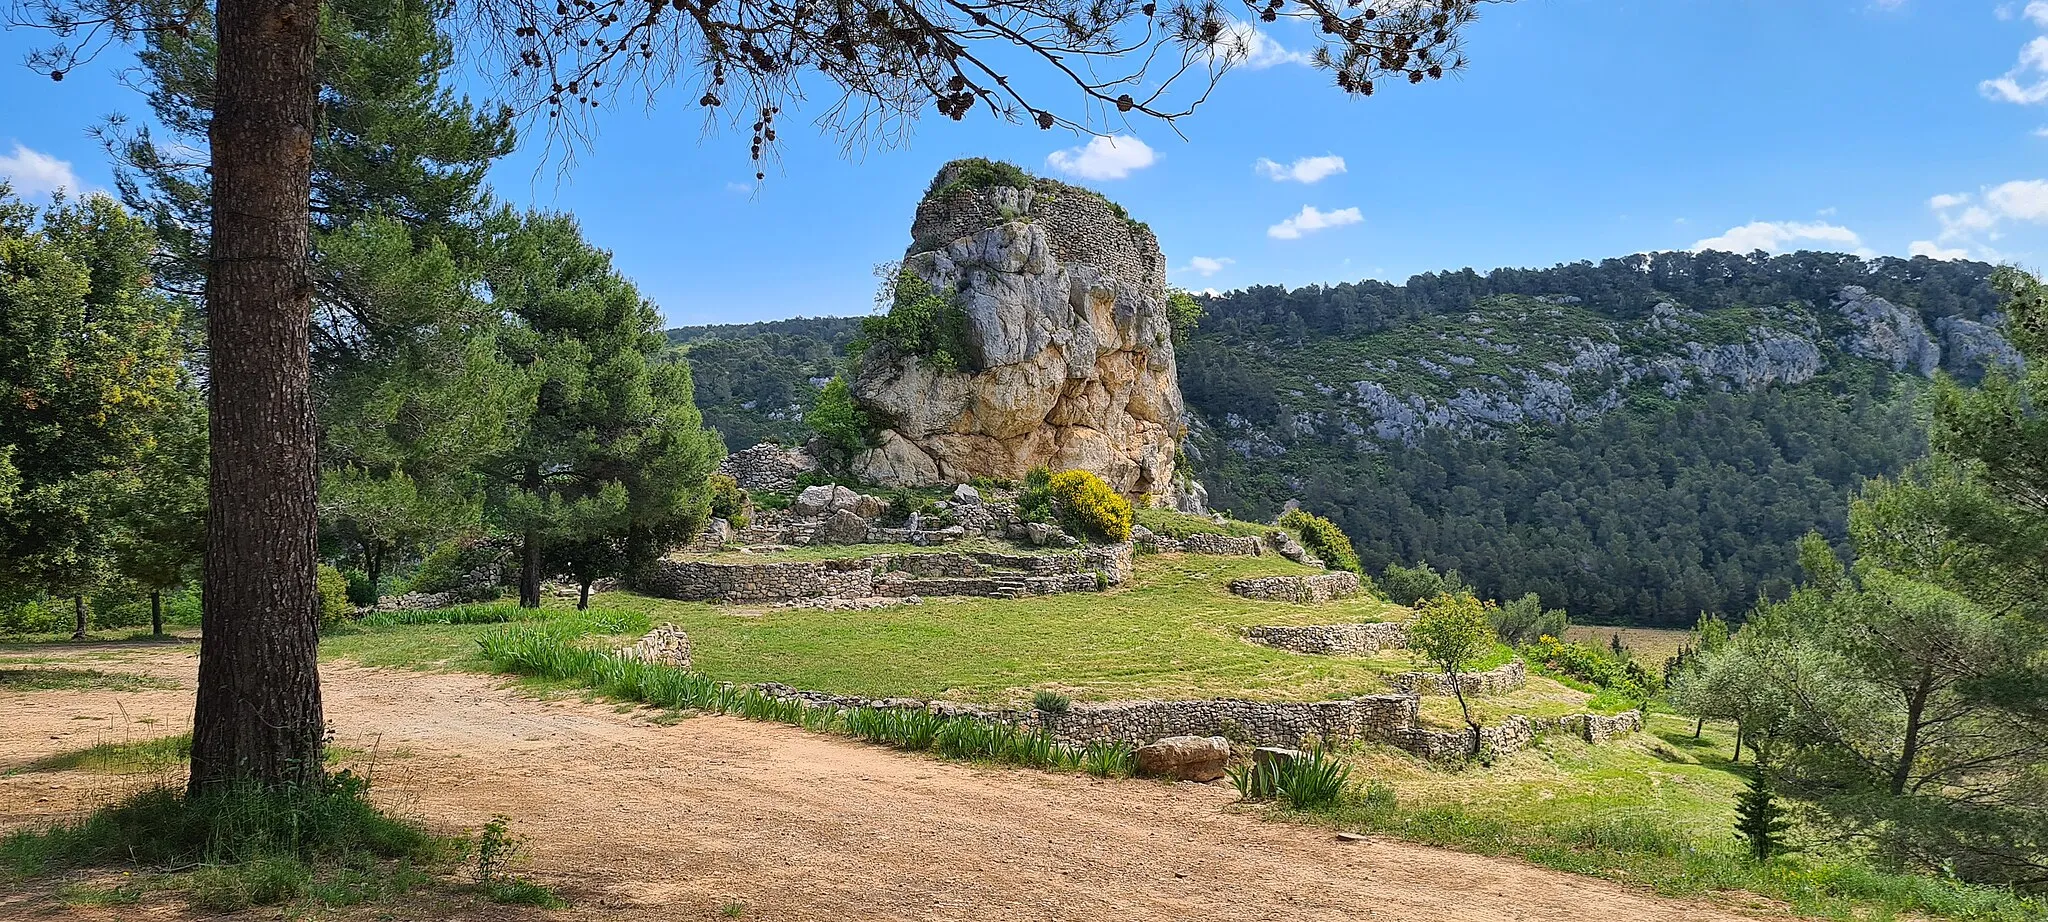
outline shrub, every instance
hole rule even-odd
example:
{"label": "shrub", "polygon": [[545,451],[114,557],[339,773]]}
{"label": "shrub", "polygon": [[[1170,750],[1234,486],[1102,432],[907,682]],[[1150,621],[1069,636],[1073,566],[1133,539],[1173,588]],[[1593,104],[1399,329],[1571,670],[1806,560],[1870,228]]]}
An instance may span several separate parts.
{"label": "shrub", "polygon": [[1616,658],[1604,648],[1580,643],[1562,641],[1546,634],[1525,649],[1528,657],[1544,670],[1606,689],[1613,689],[1638,700],[1646,698],[1660,687],[1659,679],[1639,664]]}
{"label": "shrub", "polygon": [[410,587],[412,591],[426,593],[454,592],[466,598],[479,601],[496,596],[499,577],[509,559],[510,551],[502,544],[472,536],[464,536],[442,542],[431,551],[413,574]]}
{"label": "shrub", "polygon": [[50,633],[65,629],[70,623],[71,615],[39,598],[12,603],[0,603],[0,635],[15,634]]}
{"label": "shrub", "polygon": [[871,425],[867,416],[852,400],[850,388],[843,377],[834,377],[821,391],[817,400],[805,417],[805,424],[828,443],[849,455],[869,446]]}
{"label": "shrub", "polygon": [[750,522],[751,501],[748,493],[740,488],[733,476],[715,472],[706,477],[705,484],[709,499],[710,516],[725,519],[735,529],[745,528]]}
{"label": "shrub", "polygon": [[349,597],[349,580],[337,568],[321,563],[317,568],[316,583],[321,624],[329,626],[339,624],[351,618],[356,610]]}
{"label": "shrub", "polygon": [[1067,714],[1071,709],[1071,699],[1066,695],[1052,690],[1042,689],[1034,693],[1033,703],[1034,709],[1044,714],[1053,715]]}
{"label": "shrub", "polygon": [[1041,465],[1028,470],[1022,482],[1017,500],[1021,516],[1029,521],[1045,523],[1052,521],[1053,513],[1050,485],[1052,474],[1048,468]]}
{"label": "shrub", "polygon": [[346,594],[348,601],[356,607],[374,606],[379,600],[379,589],[372,585],[366,572],[355,568],[350,568],[342,571],[347,583]]}
{"label": "shrub", "polygon": [[1323,517],[1295,509],[1282,516],[1279,525],[1299,531],[1306,546],[1332,568],[1363,574],[1363,568],[1350,540],[1335,523]]}
{"label": "shrub", "polygon": [[1204,307],[1188,292],[1182,289],[1175,288],[1168,291],[1167,310],[1171,340],[1176,344],[1182,344],[1194,332],[1205,315]]}
{"label": "shrub", "polygon": [[1455,569],[1440,574],[1424,560],[1412,568],[1405,568],[1391,562],[1383,572],[1381,581],[1389,600],[1397,604],[1411,607],[1423,601],[1447,594],[1455,593],[1465,588],[1461,578]]}
{"label": "shrub", "polygon": [[870,315],[862,320],[860,333],[847,349],[856,363],[870,349],[883,345],[893,355],[916,356],[940,371],[975,370],[969,335],[969,319],[955,294],[939,290],[909,268],[898,271],[883,296],[891,306],[885,313]]}
{"label": "shrub", "polygon": [[948,164],[952,177],[950,182],[940,183],[948,171],[942,170],[940,176],[935,176],[925,193],[926,198],[942,197],[957,191],[999,187],[1026,189],[1032,187],[1033,177],[1021,167],[1004,161],[981,158],[966,158]]}
{"label": "shrub", "polygon": [[1063,528],[1110,543],[1118,543],[1129,540],[1134,520],[1134,511],[1129,501],[1109,487],[1099,476],[1087,471],[1071,470],[1052,475],[1047,484],[1055,513]]}
{"label": "shrub", "polygon": [[1333,806],[1343,797],[1350,784],[1350,767],[1331,755],[1319,746],[1306,754],[1284,761],[1256,762],[1230,770],[1229,774],[1242,799],[1248,801],[1280,800],[1296,810],[1314,810]]}
{"label": "shrub", "polygon": [[1561,609],[1543,609],[1539,595],[1531,592],[1492,611],[1494,630],[1504,642],[1518,647],[1544,636],[1561,636],[1568,623],[1567,613]]}

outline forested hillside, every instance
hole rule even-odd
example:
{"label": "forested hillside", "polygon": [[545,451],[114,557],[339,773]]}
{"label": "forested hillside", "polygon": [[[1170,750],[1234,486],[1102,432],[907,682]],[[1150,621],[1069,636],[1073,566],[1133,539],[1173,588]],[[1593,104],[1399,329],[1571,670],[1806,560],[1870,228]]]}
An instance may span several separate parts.
{"label": "forested hillside", "polygon": [[[1849,494],[1865,477],[1895,472],[1925,451],[1917,398],[1937,370],[1971,381],[2016,354],[1996,332],[1998,301],[1986,263],[1802,253],[1771,258],[1714,252],[1649,254],[1545,269],[1422,274],[1399,286],[1375,281],[1294,289],[1263,285],[1203,299],[1207,315],[1178,355],[1192,432],[1186,452],[1217,508],[1263,520],[1292,498],[1337,520],[1353,537],[1368,570],[1421,560],[1458,571],[1487,594],[1507,599],[1532,591],[1584,621],[1689,625],[1701,610],[1742,612],[1761,594],[1780,595],[1796,575],[1794,541],[1814,528],[1840,543]],[[671,330],[694,368],[699,406],[730,447],[805,438],[802,418],[858,326],[850,317]]]}
{"label": "forested hillside", "polygon": [[759,323],[671,328],[668,339],[687,355],[694,375],[697,402],[708,426],[720,433],[730,451],[767,441],[797,444],[806,438],[802,420],[824,382],[836,374],[848,343],[859,329],[859,318],[799,318]]}
{"label": "forested hillside", "polygon": [[1375,282],[1295,289],[1257,287],[1210,298],[1202,331],[1180,352],[1182,383],[1195,424],[1190,451],[1216,506],[1250,518],[1272,515],[1290,498],[1331,516],[1350,532],[1368,569],[1421,560],[1457,570],[1488,594],[1508,599],[1530,591],[1590,622],[1689,624],[1701,610],[1740,612],[1761,594],[1780,595],[1797,573],[1793,541],[1816,527],[1840,544],[1848,495],[1863,478],[1897,471],[1926,447],[1916,399],[1937,369],[1971,380],[2014,354],[1993,329],[1997,304],[1987,264],[1804,253],[1779,257],[1667,253],[1536,270],[1425,274],[1399,286]]}

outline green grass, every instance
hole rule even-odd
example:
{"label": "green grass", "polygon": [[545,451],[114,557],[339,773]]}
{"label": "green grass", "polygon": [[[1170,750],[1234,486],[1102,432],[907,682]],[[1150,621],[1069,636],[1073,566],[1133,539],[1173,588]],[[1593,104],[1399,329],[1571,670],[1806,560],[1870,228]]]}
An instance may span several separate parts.
{"label": "green grass", "polygon": [[[588,646],[614,648],[636,639],[650,623],[673,622],[691,635],[697,669],[716,680],[747,684],[770,681],[847,695],[914,696],[977,703],[1027,704],[1037,689],[1056,690],[1078,701],[1154,697],[1247,697],[1265,700],[1313,700],[1383,690],[1385,675],[1418,668],[1406,655],[1354,658],[1298,655],[1248,643],[1240,635],[1250,625],[1386,620],[1405,611],[1367,598],[1320,606],[1283,605],[1237,598],[1223,587],[1235,577],[1312,571],[1276,557],[1243,558],[1166,555],[1142,557],[1133,583],[1107,592],[1020,599],[935,598],[916,604],[861,611],[794,609],[740,611],[613,592],[599,597],[589,614],[558,606],[527,613],[502,604],[505,620],[573,629]],[[476,642],[496,627],[478,614],[465,623],[377,624],[365,621],[322,639],[322,658],[406,668],[479,668]]]}
{"label": "green grass", "polygon": [[179,767],[190,758],[191,740],[189,733],[143,740],[101,743],[86,748],[46,756],[8,770],[4,775],[78,770],[111,774],[126,774],[168,771]]}
{"label": "green grass", "polygon": [[156,689],[176,689],[177,682],[150,676],[93,669],[32,667],[0,668],[0,691],[16,692],[65,690],[70,691],[105,691],[128,692]]}
{"label": "green grass", "polygon": [[1383,620],[1401,610],[1367,598],[1322,606],[1281,605],[1238,598],[1223,588],[1234,577],[1310,571],[1276,557],[1243,558],[1169,555],[1141,557],[1132,583],[1105,593],[1056,595],[1015,600],[932,598],[922,603],[863,611],[776,609],[752,616],[736,616],[711,606],[621,595],[606,596],[607,606],[645,612],[653,622],[673,622],[691,634],[697,669],[720,680],[744,683],[772,681],[848,695],[937,697],[973,703],[1026,703],[1038,688],[1052,688],[1077,700],[1234,696],[1266,700],[1313,700],[1380,690],[1385,674],[1414,668],[1408,660],[1303,656],[1248,643],[1240,635],[1250,625]]}
{"label": "green grass", "polygon": [[1549,867],[1645,886],[1667,896],[1711,898],[1742,890],[1783,903],[1799,914],[1849,920],[1882,920],[1928,916],[1999,922],[2042,919],[2048,905],[2003,891],[1919,875],[1885,872],[1827,843],[1805,837],[1802,852],[1759,865],[1748,860],[1733,833],[1735,796],[1751,767],[1727,763],[1732,740],[1714,726],[1694,741],[1691,723],[1668,715],[1652,715],[1648,734],[1596,747],[1564,737],[1546,737],[1536,748],[1452,773],[1435,770],[1404,754],[1375,747],[1358,749],[1346,756],[1356,775],[1375,779],[1376,797],[1355,792],[1330,809],[1281,814],[1288,818],[1483,854],[1518,858]]}
{"label": "green grass", "polygon": [[1162,507],[1143,507],[1135,510],[1135,523],[1163,536],[1182,538],[1195,534],[1213,534],[1240,537],[1263,537],[1277,527],[1229,519],[1219,523],[1205,516],[1193,515]]}

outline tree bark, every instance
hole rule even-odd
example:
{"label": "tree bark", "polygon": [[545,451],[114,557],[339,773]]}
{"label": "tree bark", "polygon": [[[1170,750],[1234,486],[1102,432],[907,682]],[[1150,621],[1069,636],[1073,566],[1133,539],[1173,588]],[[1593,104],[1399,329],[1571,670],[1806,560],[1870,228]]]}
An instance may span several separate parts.
{"label": "tree bark", "polygon": [[1911,776],[1912,769],[1916,762],[1920,745],[1919,739],[1926,705],[1933,683],[1932,664],[1923,665],[1915,686],[1908,696],[1908,719],[1899,760],[1890,781],[1890,793],[1894,796],[1903,795]]}
{"label": "tree bark", "polygon": [[1703,732],[1704,720],[1704,716],[1696,719],[1695,733],[1691,736],[1695,740],[1699,740]]}
{"label": "tree bark", "polygon": [[71,640],[82,641],[87,639],[88,629],[88,615],[83,595],[74,595],[74,606],[75,628]]}
{"label": "tree bark", "polygon": [[1739,718],[1735,723],[1735,744],[1734,753],[1731,759],[1731,763],[1739,763],[1743,745],[1743,723]]}
{"label": "tree bark", "polygon": [[159,637],[163,635],[162,602],[162,591],[158,589],[153,589],[150,596],[151,606],[151,612],[152,634]]}
{"label": "tree bark", "polygon": [[1481,727],[1472,717],[1470,708],[1462,691],[1462,684],[1459,680],[1459,674],[1451,671],[1449,675],[1455,696],[1469,731],[1469,756],[1476,758],[1481,754]]}
{"label": "tree bark", "polygon": [[370,604],[375,608],[381,601],[381,565],[385,555],[385,545],[381,542],[377,542],[366,553],[366,577],[372,591],[373,598]]}
{"label": "tree bark", "polygon": [[[537,608],[541,606],[540,591],[541,548],[538,529],[530,522],[522,531],[522,560],[519,587],[521,608]],[[524,472],[523,485],[528,492],[537,496],[540,485],[540,475],[537,463],[529,461]]]}
{"label": "tree bark", "polygon": [[579,598],[577,608],[579,610],[587,610],[589,606],[589,599],[590,589],[592,581],[588,579],[579,580]]}
{"label": "tree bark", "polygon": [[280,787],[317,782],[322,776],[323,715],[317,664],[316,517],[317,467],[308,363],[311,292],[307,263],[318,3],[314,0],[218,0],[216,105],[210,128],[213,222],[206,294],[210,372],[210,465],[200,670],[194,720],[190,790],[196,794],[234,784]]}

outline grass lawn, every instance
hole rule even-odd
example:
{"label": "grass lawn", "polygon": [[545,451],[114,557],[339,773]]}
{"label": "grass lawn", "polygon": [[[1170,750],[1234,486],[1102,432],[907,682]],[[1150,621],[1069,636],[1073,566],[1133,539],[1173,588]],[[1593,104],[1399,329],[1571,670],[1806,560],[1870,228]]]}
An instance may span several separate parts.
{"label": "grass lawn", "polygon": [[1747,860],[1733,832],[1735,799],[1754,766],[1728,763],[1733,741],[1726,728],[1712,725],[1695,741],[1692,721],[1668,714],[1651,714],[1645,734],[1596,746],[1562,735],[1543,737],[1535,748],[1456,771],[1442,771],[1384,747],[1361,747],[1343,754],[1357,780],[1393,791],[1393,798],[1352,797],[1334,810],[1305,813],[1278,811],[1283,818],[1429,843],[1469,852],[1518,857],[1542,865],[1652,888],[1665,895],[1709,898],[1739,906],[1850,920],[1939,917],[2017,922],[2041,918],[2046,906],[1995,889],[1968,887],[1931,877],[1883,872],[1835,846],[1791,832],[1801,851],[1760,864]]}
{"label": "grass lawn", "polygon": [[[1006,600],[950,597],[867,611],[730,608],[611,592],[594,602],[607,616],[644,615],[596,632],[590,643],[629,642],[646,623],[673,622],[691,635],[697,670],[716,679],[738,683],[770,682],[851,695],[935,697],[980,704],[1024,704],[1036,688],[1055,688],[1079,700],[1229,696],[1269,700],[1312,700],[1382,691],[1386,674],[1419,668],[1405,653],[1357,658],[1299,655],[1248,643],[1240,636],[1246,626],[1390,620],[1407,611],[1369,598],[1314,606],[1236,598],[1224,587],[1235,577],[1312,571],[1279,557],[1140,556],[1134,581],[1113,591]],[[489,624],[413,624],[348,629],[323,639],[322,656],[378,666],[465,668],[475,664],[476,639],[497,628]],[[549,608],[535,618],[576,618],[568,609]]]}
{"label": "grass lawn", "polygon": [[1666,661],[1675,655],[1681,645],[1694,642],[1691,630],[1575,624],[1566,628],[1564,640],[1584,643],[1605,649],[1615,634],[1619,634],[1625,647],[1633,659],[1659,675]]}

